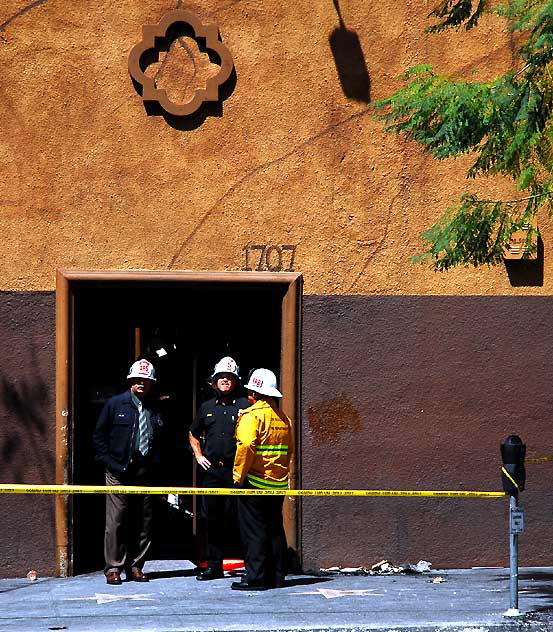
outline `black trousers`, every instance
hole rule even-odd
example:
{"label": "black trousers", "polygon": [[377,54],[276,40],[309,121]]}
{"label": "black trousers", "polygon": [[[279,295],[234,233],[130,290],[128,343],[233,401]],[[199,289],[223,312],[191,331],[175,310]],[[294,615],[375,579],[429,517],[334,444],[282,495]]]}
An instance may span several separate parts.
{"label": "black trousers", "polygon": [[[203,514],[206,522],[206,561],[209,568],[221,569],[229,538],[236,530],[236,506],[235,497],[229,496],[203,496],[202,503]],[[203,473],[202,486],[214,488],[229,488],[233,487],[232,467],[213,465]]]}
{"label": "black trousers", "polygon": [[249,583],[266,585],[270,587],[284,582],[286,571],[286,557],[287,547],[283,523],[282,511],[284,496],[252,496],[238,496],[238,516],[241,536],[245,552],[245,558],[246,578]]}

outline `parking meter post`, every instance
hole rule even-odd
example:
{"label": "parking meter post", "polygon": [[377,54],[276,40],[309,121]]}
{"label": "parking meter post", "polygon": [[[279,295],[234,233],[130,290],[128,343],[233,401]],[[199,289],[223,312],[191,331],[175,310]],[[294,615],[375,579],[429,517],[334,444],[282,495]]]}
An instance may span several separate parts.
{"label": "parking meter post", "polygon": [[501,477],[504,491],[510,496],[509,515],[510,561],[510,607],[504,614],[511,617],[520,616],[518,594],[518,535],[524,531],[524,515],[522,510],[518,505],[518,494],[524,490],[525,482],[525,468],[524,464],[526,447],[518,435],[510,435],[501,445],[501,452],[503,464]]}
{"label": "parking meter post", "polygon": [[513,520],[513,512],[516,512],[518,508],[516,495],[511,495],[510,498],[509,524],[510,536],[510,608],[505,614],[508,616],[516,616],[519,614],[518,603],[518,533],[512,528]]}

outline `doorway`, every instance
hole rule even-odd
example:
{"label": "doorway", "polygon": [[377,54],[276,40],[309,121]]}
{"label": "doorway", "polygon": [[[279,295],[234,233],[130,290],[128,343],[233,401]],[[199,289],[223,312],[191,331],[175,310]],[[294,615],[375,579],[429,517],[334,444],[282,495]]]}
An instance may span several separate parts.
{"label": "doorway", "polygon": [[[58,271],[57,345],[57,395],[58,405],[57,480],[86,485],[103,484],[103,470],[93,459],[92,434],[99,413],[107,398],[126,389],[126,371],[135,358],[146,357],[154,363],[156,370],[156,391],[164,410],[164,449],[159,484],[185,486],[196,485],[196,471],[188,444],[188,428],[200,403],[213,395],[207,382],[216,361],[226,354],[236,358],[244,380],[251,369],[261,366],[272,369],[280,377],[285,396],[281,406],[297,419],[301,275],[249,273],[69,272]],[[96,571],[103,567],[104,496],[88,494],[57,498],[58,569],[61,576]],[[152,558],[188,559],[198,561],[201,539],[197,497],[184,497],[178,510],[170,506],[164,496],[156,496],[157,530]],[[286,520],[289,541],[298,556],[297,511],[293,506]]]}

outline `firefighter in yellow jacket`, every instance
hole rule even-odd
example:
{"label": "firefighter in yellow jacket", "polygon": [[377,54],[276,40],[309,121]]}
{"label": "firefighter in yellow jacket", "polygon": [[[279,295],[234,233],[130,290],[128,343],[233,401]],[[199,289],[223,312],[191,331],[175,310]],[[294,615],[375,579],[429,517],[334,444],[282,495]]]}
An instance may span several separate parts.
{"label": "firefighter in yellow jacket", "polygon": [[[237,447],[233,471],[234,484],[240,487],[276,490],[288,488],[289,466],[293,448],[293,421],[279,409],[273,397],[283,397],[277,388],[276,375],[268,369],[256,369],[251,375],[246,388],[251,406],[242,412],[236,428]],[[246,573],[240,582],[233,582],[231,586],[233,590],[262,590],[283,586],[286,573],[286,556],[287,548],[283,524],[282,511],[284,496],[247,495],[238,497],[238,517],[241,536],[245,551],[245,563]]]}

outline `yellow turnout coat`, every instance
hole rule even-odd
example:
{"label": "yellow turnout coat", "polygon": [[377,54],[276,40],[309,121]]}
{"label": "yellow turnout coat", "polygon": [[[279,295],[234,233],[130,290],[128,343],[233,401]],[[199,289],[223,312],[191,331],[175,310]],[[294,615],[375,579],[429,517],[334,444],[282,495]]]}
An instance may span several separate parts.
{"label": "yellow turnout coat", "polygon": [[286,489],[288,485],[289,464],[293,450],[293,421],[279,409],[272,398],[268,397],[257,402],[243,411],[237,423],[236,430],[237,447],[233,471],[234,481],[241,484],[246,481],[255,487],[266,489]]}

